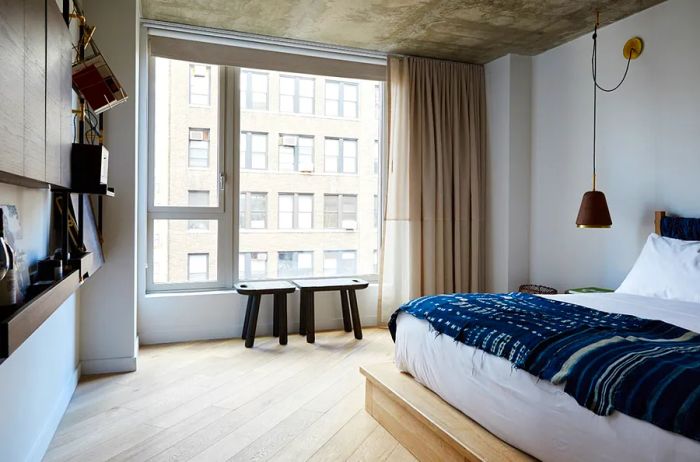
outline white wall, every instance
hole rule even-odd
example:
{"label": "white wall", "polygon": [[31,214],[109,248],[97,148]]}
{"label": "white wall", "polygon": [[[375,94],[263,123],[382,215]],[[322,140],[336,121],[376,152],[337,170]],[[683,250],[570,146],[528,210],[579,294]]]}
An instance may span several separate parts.
{"label": "white wall", "polygon": [[591,187],[592,117],[591,36],[585,36],[535,57],[532,69],[532,197],[530,274],[533,281],[562,289],[592,285],[617,287],[633,263],[647,235],[653,231],[653,211],[664,210],[678,215],[700,216],[700,63],[697,48],[700,43],[700,2],[693,0],[671,0],[600,30],[598,68],[600,84],[610,87],[621,77],[626,63],[620,52],[627,38],[638,35],[645,40],[645,48],[641,57],[632,63],[627,79],[619,90],[611,94],[599,93],[598,117],[599,189],[606,193],[614,225],[610,230],[579,230],[574,224],[582,194]]}
{"label": "white wall", "polygon": [[[6,360],[0,364],[0,461],[37,461],[41,459],[57,427],[76,386],[78,375],[78,327],[79,305],[77,296],[72,296]],[[21,249],[27,253],[27,261],[32,263],[47,256],[50,208],[50,195],[48,190],[38,190],[0,184],[0,204],[13,204],[17,206],[24,238],[16,242],[15,250]]]}
{"label": "white wall", "polygon": [[90,24],[96,26],[95,40],[110,66],[129,96],[128,101],[105,113],[105,145],[110,150],[109,181],[116,190],[116,197],[104,199],[104,250],[106,263],[90,280],[82,292],[81,341],[81,358],[84,373],[117,372],[135,370],[137,350],[136,337],[136,224],[137,170],[138,78],[138,44],[140,8],[137,0],[114,1],[104,0],[85,0],[83,6]]}
{"label": "white wall", "polygon": [[489,63],[485,67],[487,102],[487,122],[488,144],[487,167],[487,259],[486,272],[487,290],[491,292],[503,292],[515,290],[529,279],[530,226],[530,113],[531,57],[508,55]]}

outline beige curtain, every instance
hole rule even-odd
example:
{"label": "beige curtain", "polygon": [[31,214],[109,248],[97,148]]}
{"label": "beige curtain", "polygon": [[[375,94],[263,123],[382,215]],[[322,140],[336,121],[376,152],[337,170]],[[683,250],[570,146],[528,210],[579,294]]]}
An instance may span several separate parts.
{"label": "beige curtain", "polygon": [[390,57],[388,71],[388,102],[389,112],[385,199],[378,313],[380,324],[385,323],[398,306],[413,298],[427,294],[482,291],[483,268],[485,156],[486,130],[484,66],[412,57]]}

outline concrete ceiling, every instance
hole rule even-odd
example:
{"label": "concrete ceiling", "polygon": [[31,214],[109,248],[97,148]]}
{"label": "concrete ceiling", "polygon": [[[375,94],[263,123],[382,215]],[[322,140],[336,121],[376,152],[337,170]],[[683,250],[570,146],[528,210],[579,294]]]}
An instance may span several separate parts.
{"label": "concrete ceiling", "polygon": [[475,63],[484,63],[509,53],[529,55],[537,54],[591,31],[593,27],[595,9],[600,9],[602,25],[608,24],[660,3],[665,0],[367,0],[141,0],[144,18],[271,36],[394,53],[433,57]]}

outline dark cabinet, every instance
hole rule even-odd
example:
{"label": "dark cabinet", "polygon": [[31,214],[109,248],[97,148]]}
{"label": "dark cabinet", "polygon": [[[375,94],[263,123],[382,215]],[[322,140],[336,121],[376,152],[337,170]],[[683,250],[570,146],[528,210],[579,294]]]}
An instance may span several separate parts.
{"label": "dark cabinet", "polygon": [[73,135],[71,107],[71,83],[72,47],[71,37],[60,10],[55,0],[0,0],[0,63],[3,67],[0,76],[0,173],[8,173],[16,176],[67,187],[70,183],[70,151]]}

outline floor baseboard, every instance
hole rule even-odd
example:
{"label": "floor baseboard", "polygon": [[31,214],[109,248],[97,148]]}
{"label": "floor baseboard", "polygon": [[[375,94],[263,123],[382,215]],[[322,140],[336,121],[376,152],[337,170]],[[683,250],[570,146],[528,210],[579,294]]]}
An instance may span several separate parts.
{"label": "floor baseboard", "polygon": [[137,357],[132,357],[111,358],[101,359],[82,360],[82,374],[85,375],[99,374],[132,372],[136,370]]}

